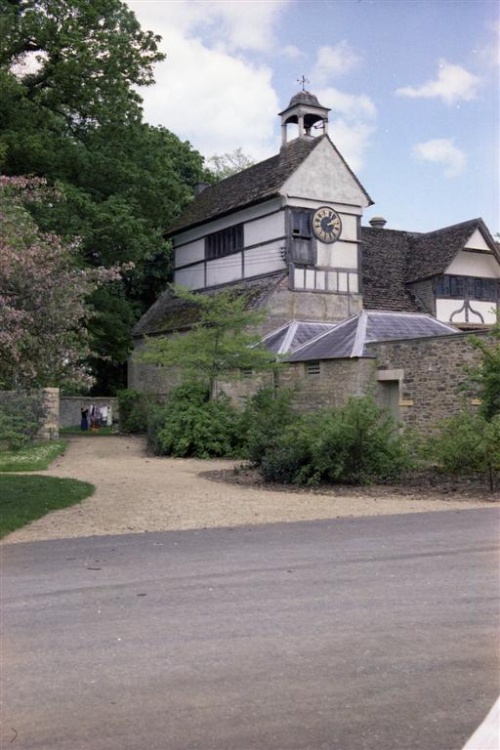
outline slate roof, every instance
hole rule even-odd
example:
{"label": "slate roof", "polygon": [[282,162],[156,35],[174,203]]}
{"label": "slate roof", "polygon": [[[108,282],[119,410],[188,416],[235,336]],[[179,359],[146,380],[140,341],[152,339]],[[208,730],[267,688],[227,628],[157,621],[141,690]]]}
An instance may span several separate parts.
{"label": "slate roof", "polygon": [[292,320],[264,337],[262,342],[267,350],[275,352],[279,354],[290,352],[320,335],[333,329],[336,324],[330,323],[310,321],[302,321]]}
{"label": "slate roof", "polygon": [[[166,334],[189,328],[199,318],[196,306],[175,296],[169,287],[145,313],[133,328],[132,335],[138,336]],[[288,272],[279,271],[269,275],[202,290],[197,290],[196,294],[213,294],[226,289],[234,289],[236,294],[246,296],[248,301],[247,307],[258,307],[263,304],[267,296],[278,287],[283,280],[288,278]]]}
{"label": "slate roof", "polygon": [[408,285],[412,283],[443,274],[458,252],[463,249],[468,240],[477,229],[481,231],[489,247],[500,262],[499,252],[482,219],[479,218],[427,233],[415,233],[381,228],[361,227],[361,245],[363,296],[365,306],[369,309],[379,309],[421,312],[421,306]]}
{"label": "slate roof", "polygon": [[485,224],[482,219],[478,218],[432,232],[410,236],[410,249],[407,255],[407,268],[406,281],[410,282],[420,280],[443,273],[456,255],[462,249],[476,229],[480,229],[493,252],[497,255],[497,250]]}
{"label": "slate roof", "polygon": [[367,309],[383,309],[392,311],[415,312],[421,312],[420,307],[405,284],[406,278],[406,260],[410,247],[410,237],[408,232],[379,228],[361,227],[361,259],[362,287],[364,304]]}
{"label": "slate roof", "polygon": [[197,226],[218,217],[223,216],[278,195],[283,184],[297,169],[324,138],[329,141],[367,197],[370,204],[373,202],[359,181],[330,140],[327,134],[313,139],[298,138],[284,145],[278,154],[208,187],[189,204],[179,218],[169,229],[167,236],[172,236],[184,229]]}
{"label": "slate roof", "polygon": [[287,144],[278,154],[229,177],[207,188],[190,203],[169,230],[168,237],[187,227],[194,227],[216,217],[228,214],[235,210],[277,195],[282,185],[326,136],[322,136],[312,139],[296,139]]}
{"label": "slate roof", "polygon": [[373,311],[364,310],[357,315],[334,326],[332,330],[326,332],[297,348],[286,357],[286,361],[292,362],[344,358],[369,357],[375,356],[366,348],[369,343],[393,340],[400,340],[458,334],[457,329],[438,321],[430,315],[421,313],[404,313]]}

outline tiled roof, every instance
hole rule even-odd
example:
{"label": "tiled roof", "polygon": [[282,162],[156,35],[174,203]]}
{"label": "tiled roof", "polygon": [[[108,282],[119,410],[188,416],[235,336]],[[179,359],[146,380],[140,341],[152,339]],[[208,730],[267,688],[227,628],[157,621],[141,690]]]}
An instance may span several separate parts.
{"label": "tiled roof", "polygon": [[[133,336],[139,336],[165,334],[188,328],[196,322],[198,315],[196,306],[176,297],[171,290],[167,289],[137,323],[132,332]],[[287,275],[287,272],[280,271],[269,275],[225,285],[197,291],[197,294],[213,294],[226,289],[235,289],[235,294],[247,296],[248,301],[248,307],[257,307],[262,304],[268,294],[275,290]]]}
{"label": "tiled roof", "polygon": [[406,276],[406,259],[410,245],[410,235],[406,232],[380,228],[361,227],[361,257],[362,285],[364,305],[367,309],[380,309],[410,312],[417,312],[421,311],[405,284]]}
{"label": "tiled roof", "polygon": [[411,236],[409,252],[407,254],[407,270],[406,279],[409,283],[443,273],[459,251],[463,248],[475,230],[481,230],[492,251],[496,253],[496,248],[482,219],[478,218],[432,232]]}
{"label": "tiled roof", "polygon": [[370,227],[361,227],[361,245],[363,297],[366,308],[419,312],[421,309],[408,284],[443,274],[458,252],[462,250],[474,232],[479,229],[495,256],[500,260],[498,251],[482,219],[478,218],[432,232],[418,233]]}
{"label": "tiled roof", "polygon": [[227,178],[206,189],[189,204],[179,218],[169,230],[168,235],[170,236],[188,227],[192,227],[278,194],[279,189],[323,139],[329,137],[325,135],[312,139],[296,139],[285,145],[278,154]]}
{"label": "tiled roof", "polygon": [[290,361],[302,361],[373,356],[366,347],[369,343],[391,340],[401,340],[446,335],[454,335],[458,333],[456,329],[438,321],[430,315],[419,313],[406,313],[371,311],[363,311],[357,315],[335,326],[331,331],[321,334],[311,341],[294,350],[285,360]]}
{"label": "tiled roof", "polygon": [[297,138],[283,146],[279,153],[272,157],[231,176],[207,188],[190,203],[179,218],[169,229],[167,236],[172,236],[185,229],[196,226],[278,195],[281,188],[285,182],[307,158],[320,142],[327,140],[340,158],[352,176],[366,196],[368,203],[373,204],[372,200],[340,153],[326,134],[311,139]]}

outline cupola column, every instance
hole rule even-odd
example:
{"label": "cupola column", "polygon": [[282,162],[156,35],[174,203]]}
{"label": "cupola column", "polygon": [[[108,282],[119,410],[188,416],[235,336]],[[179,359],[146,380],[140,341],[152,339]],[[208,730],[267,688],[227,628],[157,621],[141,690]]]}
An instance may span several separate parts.
{"label": "cupola column", "polygon": [[280,113],[281,118],[282,138],[282,148],[288,142],[287,131],[288,124],[292,123],[298,125],[298,138],[309,138],[313,137],[311,132],[314,125],[321,122],[322,134],[327,132],[328,116],[329,108],[323,107],[318,101],[317,97],[307,91],[302,91],[293,96],[287,108]]}

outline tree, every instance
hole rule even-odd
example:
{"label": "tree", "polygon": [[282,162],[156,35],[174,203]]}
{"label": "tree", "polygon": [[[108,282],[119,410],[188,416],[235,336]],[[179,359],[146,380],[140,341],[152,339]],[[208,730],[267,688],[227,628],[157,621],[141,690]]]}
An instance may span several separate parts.
{"label": "tree", "polygon": [[213,155],[206,160],[207,169],[212,180],[219,181],[244,170],[256,163],[252,158],[243,153],[241,146],[231,152],[227,152],[222,155]]}
{"label": "tree", "polygon": [[500,320],[496,321],[486,340],[475,336],[473,340],[474,345],[480,352],[481,360],[479,365],[472,374],[472,380],[478,385],[478,394],[481,400],[479,412],[487,421],[492,421],[496,415],[500,415]]}
{"label": "tree", "polygon": [[[86,300],[91,292],[102,282],[119,278],[117,269],[82,270],[76,261],[76,246],[66,244],[56,235],[42,233],[23,204],[23,199],[40,200],[45,188],[40,181],[15,180],[3,177],[0,181],[0,196],[2,231],[0,238],[0,388],[26,390],[47,386],[88,386],[92,379],[84,363],[90,352],[87,325],[91,312]],[[52,202],[57,199],[51,190]]]}
{"label": "tree", "polygon": [[40,228],[71,242],[76,236],[83,264],[91,268],[131,262],[135,265],[115,284],[101,288],[92,301],[100,314],[89,322],[94,348],[99,355],[91,361],[100,392],[112,393],[124,385],[124,364],[132,347],[131,326],[153,302],[171,278],[171,246],[164,236],[165,230],[192,197],[194,185],[206,177],[201,155],[164,128],[155,128],[143,123],[139,87],[153,83],[153,65],[164,57],[158,50],[159,37],[141,29],[134,15],[122,0],[0,0],[0,164],[5,175],[36,175],[57,186],[62,199],[54,205],[41,202],[31,207]]}
{"label": "tree", "polygon": [[249,308],[249,299],[241,290],[233,289],[209,295],[195,294],[179,287],[172,287],[173,293],[187,304],[197,307],[197,321],[188,332],[148,340],[144,357],[148,361],[160,366],[178,368],[184,383],[202,383],[212,398],[217,397],[220,383],[238,376],[241,369],[252,369],[258,371],[274,370],[277,366],[274,354],[259,346],[261,336],[255,330],[255,326],[262,322],[264,313]]}
{"label": "tree", "polygon": [[160,38],[149,31],[143,32],[134,14],[122,0],[0,0],[0,37],[3,41],[0,48],[0,67],[9,75],[12,89],[14,75],[23,90],[23,108],[27,111],[32,107],[46,113],[51,120],[58,119],[60,128],[65,126],[75,137],[98,124],[127,120],[140,120],[141,98],[134,87],[153,84],[153,64],[165,57],[158,49]]}

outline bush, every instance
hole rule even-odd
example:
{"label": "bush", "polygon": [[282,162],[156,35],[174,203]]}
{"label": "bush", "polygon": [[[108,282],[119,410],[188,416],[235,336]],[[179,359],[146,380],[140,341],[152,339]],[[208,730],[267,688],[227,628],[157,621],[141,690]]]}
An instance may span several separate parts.
{"label": "bush", "polygon": [[500,414],[489,421],[479,414],[474,414],[463,412],[441,423],[440,432],[429,440],[426,451],[440,471],[451,476],[469,476],[480,475],[487,476],[491,489],[494,489],[495,475],[500,469]]}
{"label": "bush", "polygon": [[119,413],[119,428],[121,433],[126,434],[131,434],[146,433],[148,422],[148,414],[152,401],[151,395],[135,390],[120,390],[117,394]]}
{"label": "bush", "polygon": [[258,466],[276,448],[286,426],[290,424],[297,419],[297,415],[293,412],[291,407],[292,395],[291,391],[276,391],[271,388],[263,388],[248,400],[241,416],[241,437],[245,447],[244,451],[245,457],[254,465]]}
{"label": "bush", "polygon": [[202,386],[183,386],[174,391],[167,405],[158,409],[150,416],[148,432],[149,445],[156,455],[205,458],[241,455],[241,442],[239,433],[240,419],[238,412],[231,405],[228,399],[224,397],[211,401],[207,400],[208,395]]}
{"label": "bush", "polygon": [[285,430],[275,449],[262,461],[261,470],[266,481],[280,481],[314,485],[321,482],[340,483],[368,483],[372,481],[389,481],[398,478],[411,467],[410,455],[404,440],[398,433],[396,424],[387,412],[379,408],[370,397],[350,399],[344,407],[314,414],[299,419]]}
{"label": "bush", "polygon": [[3,392],[0,397],[0,446],[7,450],[19,450],[36,439],[44,423],[45,415],[42,395],[17,392]]}

